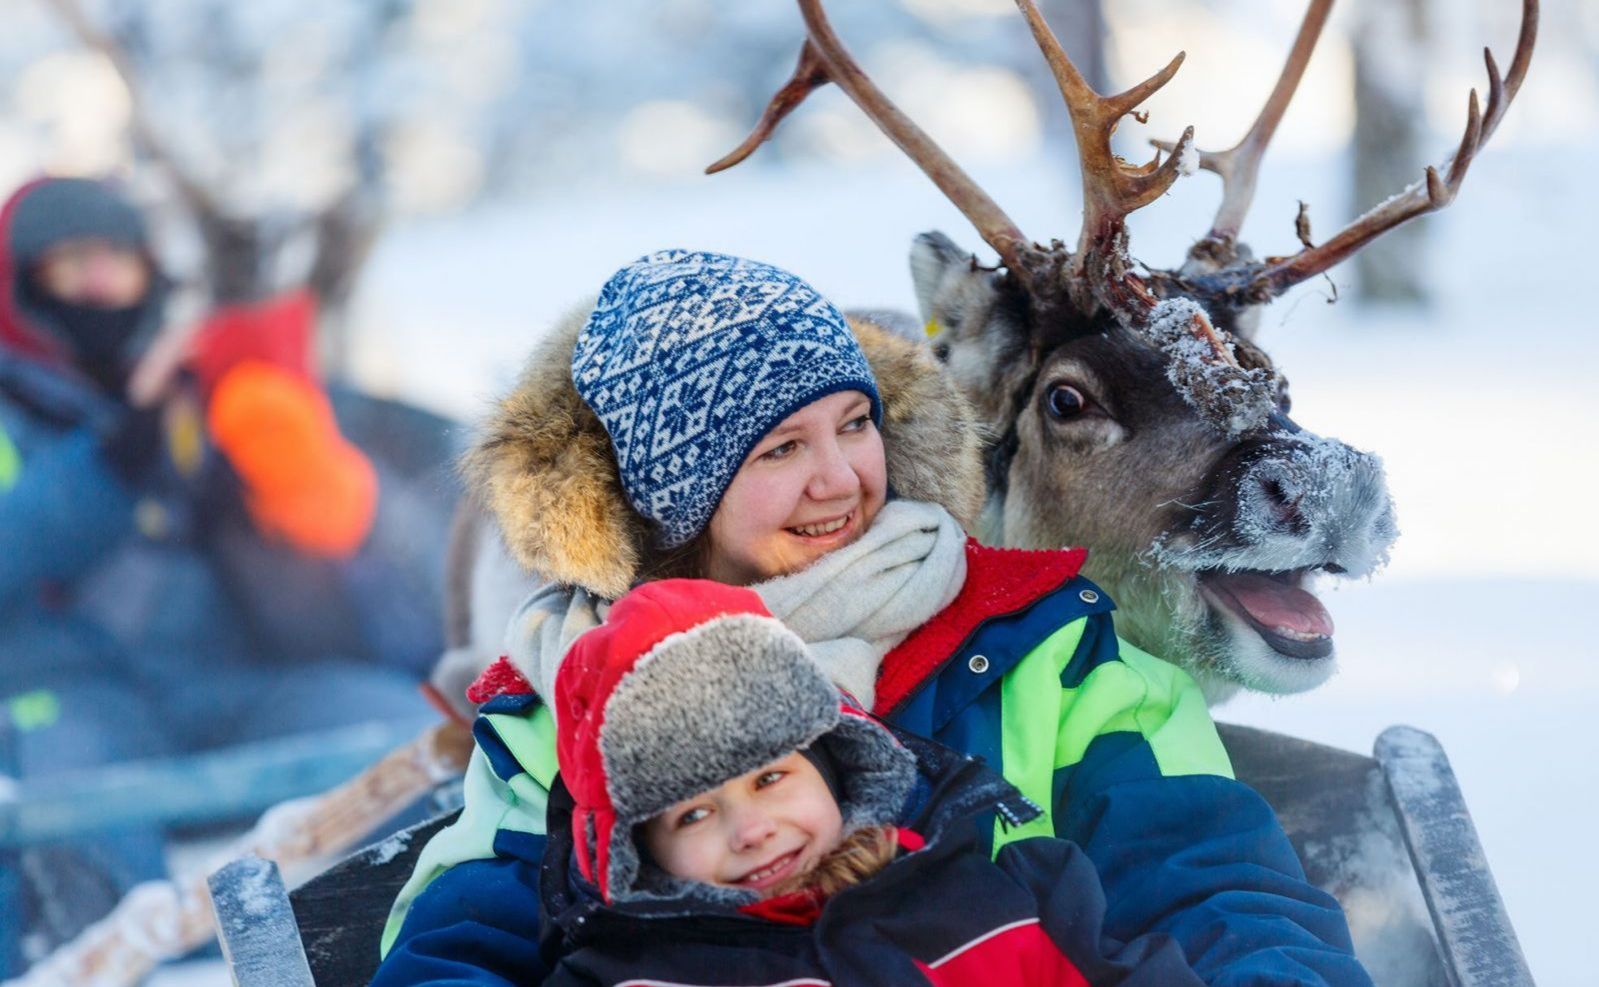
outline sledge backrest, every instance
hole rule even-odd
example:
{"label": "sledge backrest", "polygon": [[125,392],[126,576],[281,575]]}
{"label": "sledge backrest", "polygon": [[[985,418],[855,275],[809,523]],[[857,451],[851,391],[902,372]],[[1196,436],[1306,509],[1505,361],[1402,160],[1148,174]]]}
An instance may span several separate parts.
{"label": "sledge backrest", "polygon": [[[1358,953],[1381,987],[1477,987],[1490,984],[1530,987],[1532,983],[1442,751],[1429,735],[1407,728],[1392,728],[1379,739],[1377,759],[1263,730],[1224,724],[1219,727],[1239,778],[1260,792],[1277,814],[1304,863],[1309,879],[1338,898],[1348,914]],[[349,857],[289,895],[315,983],[324,987],[366,984],[377,968],[379,940],[390,906],[427,840],[455,816],[432,819]],[[1419,879],[1411,853],[1425,864]]]}

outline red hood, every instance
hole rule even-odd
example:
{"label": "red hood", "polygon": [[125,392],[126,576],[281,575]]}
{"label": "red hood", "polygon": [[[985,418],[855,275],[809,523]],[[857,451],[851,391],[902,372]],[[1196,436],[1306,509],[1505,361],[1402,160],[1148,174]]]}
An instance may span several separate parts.
{"label": "red hood", "polygon": [[17,271],[11,252],[13,216],[19,204],[36,189],[50,182],[51,178],[38,178],[24,185],[11,195],[0,212],[0,350],[53,364],[66,364],[68,357],[62,347],[44,330],[28,321],[17,302],[17,287],[21,272]]}

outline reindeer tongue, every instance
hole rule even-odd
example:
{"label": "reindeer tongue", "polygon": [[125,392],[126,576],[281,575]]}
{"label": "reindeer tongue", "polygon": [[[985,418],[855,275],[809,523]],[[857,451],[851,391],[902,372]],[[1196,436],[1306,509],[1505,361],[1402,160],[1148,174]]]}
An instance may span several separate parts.
{"label": "reindeer tongue", "polygon": [[1204,582],[1249,619],[1259,631],[1298,642],[1305,642],[1317,638],[1330,639],[1334,632],[1332,620],[1322,603],[1311,593],[1261,574],[1243,573],[1211,573]]}

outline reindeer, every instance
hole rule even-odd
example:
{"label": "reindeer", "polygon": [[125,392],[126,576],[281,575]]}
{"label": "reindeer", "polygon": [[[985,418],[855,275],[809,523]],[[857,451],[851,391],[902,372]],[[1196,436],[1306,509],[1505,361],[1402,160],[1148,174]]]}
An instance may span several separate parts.
{"label": "reindeer", "polygon": [[[917,236],[910,257],[915,293],[934,348],[991,427],[987,505],[980,534],[987,542],[1024,547],[1088,546],[1089,575],[1110,591],[1122,609],[1118,626],[1133,643],[1188,667],[1214,700],[1244,688],[1276,693],[1304,691],[1324,681],[1334,669],[1333,624],[1308,582],[1318,573],[1346,578],[1370,575],[1383,565],[1398,531],[1380,459],[1304,429],[1291,419],[1287,382],[1255,340],[1261,308],[1291,287],[1332,267],[1390,228],[1449,204],[1522,83],[1533,51],[1538,0],[1524,0],[1520,33],[1508,76],[1485,49],[1489,88],[1485,113],[1472,90],[1465,133],[1450,160],[1320,244],[1312,244],[1304,206],[1296,223],[1303,248],[1290,256],[1258,258],[1237,237],[1253,197],[1259,163],[1326,22],[1333,0],[1311,0],[1284,68],[1259,117],[1239,144],[1226,152],[1197,152],[1191,125],[1176,142],[1156,142],[1155,159],[1139,167],[1116,157],[1109,142],[1119,122],[1170,81],[1185,58],[1181,52],[1156,74],[1119,95],[1101,96],[1085,82],[1031,0],[1016,0],[1066,99],[1078,149],[1083,186],[1083,222],[1075,248],[1026,238],[990,197],[876,87],[837,38],[818,0],[799,0],[807,35],[796,69],[743,144],[706,170],[717,172],[746,159],[811,91],[830,82],[839,86],[966,216],[1000,259],[991,269],[939,232]],[[1125,217],[1158,198],[1195,166],[1220,174],[1225,193],[1210,230],[1175,271],[1140,265],[1130,256]]]}

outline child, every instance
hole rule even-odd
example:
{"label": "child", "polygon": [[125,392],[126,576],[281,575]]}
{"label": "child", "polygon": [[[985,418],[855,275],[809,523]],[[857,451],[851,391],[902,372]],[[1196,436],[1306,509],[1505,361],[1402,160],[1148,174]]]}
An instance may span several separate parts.
{"label": "child", "polygon": [[617,601],[603,624],[577,639],[555,679],[560,780],[552,792],[543,879],[544,955],[555,971],[545,984],[984,984],[1156,984],[1199,985],[1173,941],[1151,937],[1122,948],[1100,936],[1105,901],[1094,869],[1075,845],[1046,837],[1011,843],[991,862],[978,846],[978,824],[1025,823],[1040,811],[979,761],[910,735],[895,736],[829,683],[796,635],[772,618],[754,591],[707,581],[667,580],[646,584]]}

